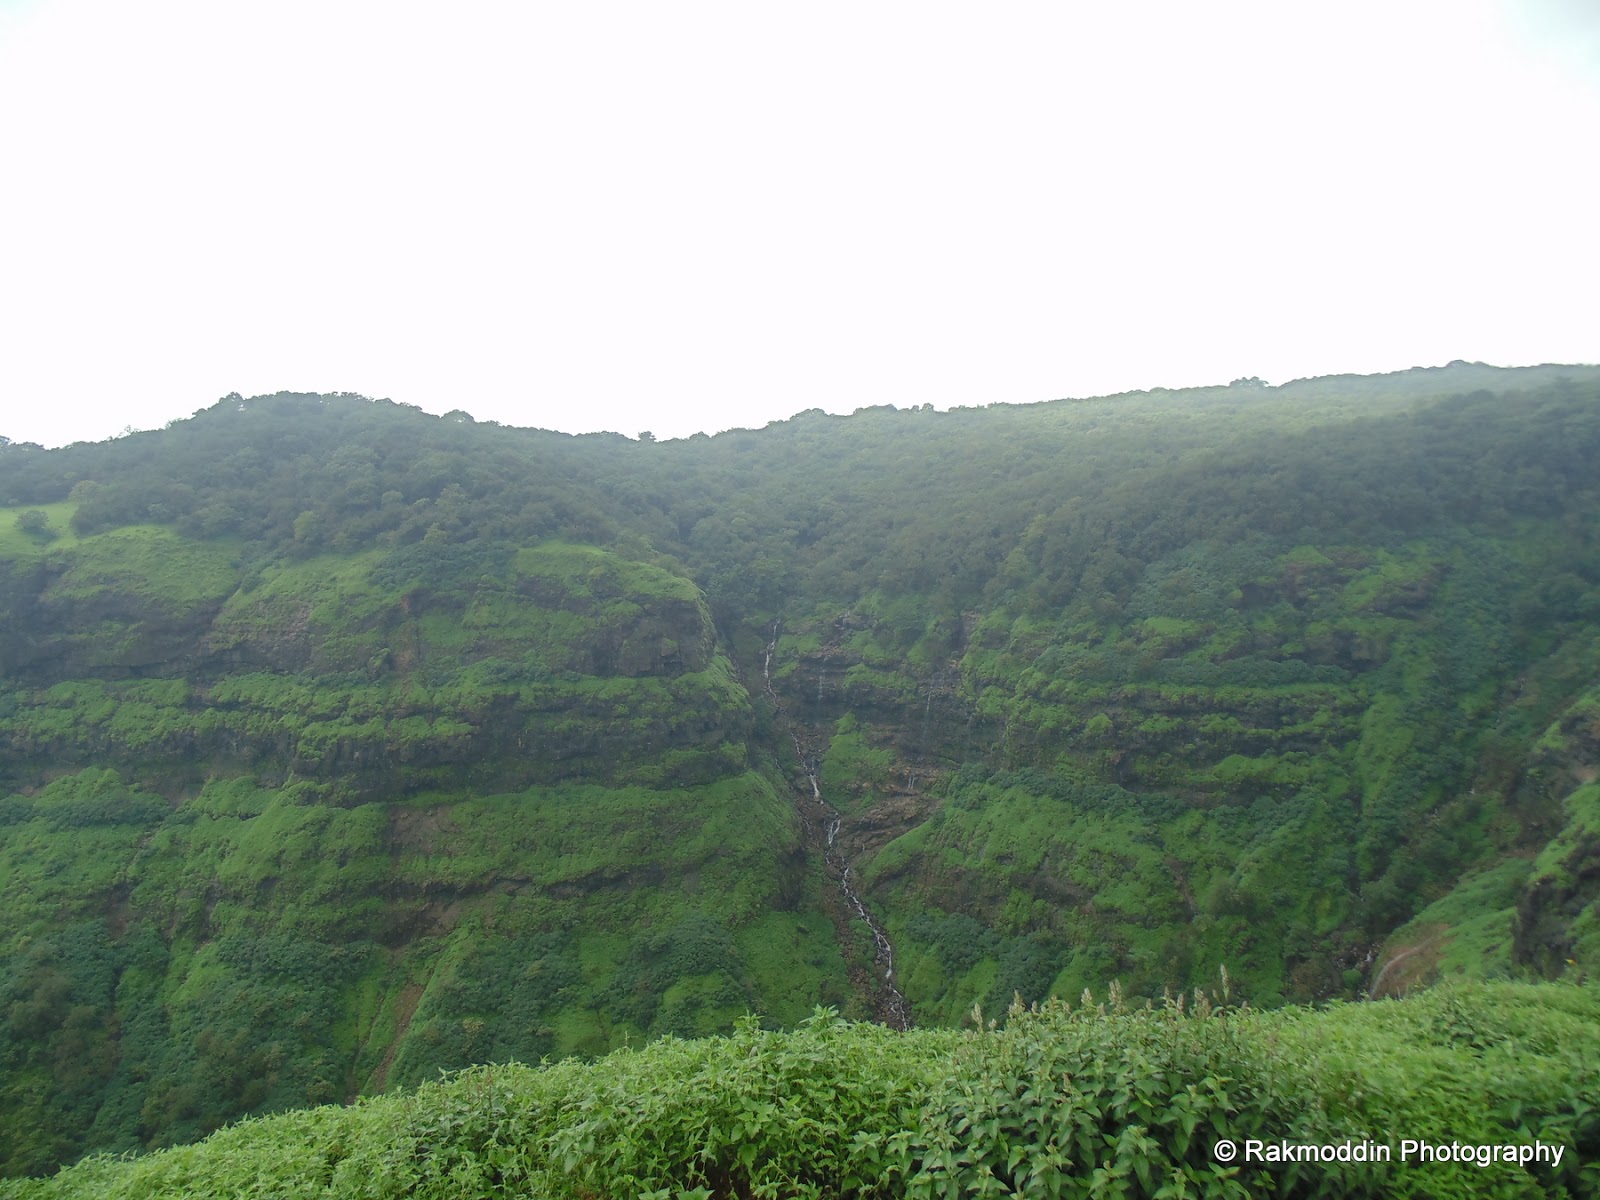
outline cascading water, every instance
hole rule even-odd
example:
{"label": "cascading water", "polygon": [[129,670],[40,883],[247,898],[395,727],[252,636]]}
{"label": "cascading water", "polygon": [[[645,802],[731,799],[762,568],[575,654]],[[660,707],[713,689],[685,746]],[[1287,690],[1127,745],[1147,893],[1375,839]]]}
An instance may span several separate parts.
{"label": "cascading water", "polygon": [[[892,944],[885,931],[867,907],[852,883],[853,869],[837,852],[836,843],[842,824],[842,814],[827,801],[820,790],[817,761],[805,749],[797,732],[791,726],[790,735],[798,759],[809,781],[813,799],[823,814],[822,846],[825,866],[836,879],[842,895],[857,919],[865,925],[872,935],[875,949],[875,964],[881,968],[883,997],[881,1008],[884,1024],[901,1031],[909,1028],[911,1021],[909,1003],[895,985],[894,953]],[[766,692],[781,717],[782,705],[771,683],[770,670],[779,635],[779,624],[775,620],[765,652],[763,674]],[[801,818],[808,832],[814,836],[814,826],[802,811]],[[821,684],[819,675],[819,705],[821,694]]]}

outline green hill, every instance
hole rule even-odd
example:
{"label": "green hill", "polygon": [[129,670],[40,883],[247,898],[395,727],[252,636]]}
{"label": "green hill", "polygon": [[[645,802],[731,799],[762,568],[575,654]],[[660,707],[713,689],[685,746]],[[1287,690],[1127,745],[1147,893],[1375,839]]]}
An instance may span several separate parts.
{"label": "green hill", "polygon": [[56,450],[0,445],[0,1128],[0,1174],[42,1173],[91,1151],[145,1150],[192,1140],[241,1117],[409,1088],[473,1063],[600,1055],[656,1037],[727,1032],[746,1011],[790,1029],[816,1007],[932,1028],[1117,981],[1129,996],[1209,984],[1224,965],[1253,1006],[1403,994],[1440,979],[1585,977],[1600,964],[1595,856],[1600,827],[1600,369],[1451,367],[1410,372],[949,411],[873,409],[667,443],[514,429],[347,395],[231,397],[167,429]]}

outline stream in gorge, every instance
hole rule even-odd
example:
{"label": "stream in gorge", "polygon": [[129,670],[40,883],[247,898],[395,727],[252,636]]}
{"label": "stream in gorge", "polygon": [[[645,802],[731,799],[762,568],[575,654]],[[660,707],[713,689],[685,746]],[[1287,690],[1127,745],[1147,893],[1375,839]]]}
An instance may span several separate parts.
{"label": "stream in gorge", "polygon": [[[871,933],[874,945],[874,966],[879,972],[880,995],[876,1005],[878,1018],[881,1023],[898,1030],[909,1029],[911,1022],[909,1003],[895,984],[894,950],[887,933],[871,912],[853,885],[853,867],[844,858],[836,844],[843,820],[842,814],[825,798],[820,789],[818,756],[808,753],[792,722],[787,722],[797,758],[809,781],[812,799],[821,815],[821,832],[803,809],[797,808],[810,842],[821,848],[826,870],[834,879],[850,911]],[[779,635],[779,624],[774,622],[763,663],[764,687],[779,717],[783,719],[783,706],[772,685],[770,670]]]}

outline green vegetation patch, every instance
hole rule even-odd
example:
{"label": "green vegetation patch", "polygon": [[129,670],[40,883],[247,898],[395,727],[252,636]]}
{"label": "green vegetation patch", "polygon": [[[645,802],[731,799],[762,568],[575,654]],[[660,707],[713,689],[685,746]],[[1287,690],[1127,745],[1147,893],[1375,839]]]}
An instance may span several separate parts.
{"label": "green vegetation patch", "polygon": [[829,741],[822,761],[819,782],[822,793],[834,806],[843,809],[854,809],[869,804],[873,795],[889,786],[896,759],[893,751],[873,748],[852,715],[848,715],[838,723],[837,731]]}
{"label": "green vegetation patch", "polygon": [[[1132,1009],[1117,998],[1012,1010],[1003,1028],[902,1033],[843,1022],[822,1010],[793,1032],[766,1032],[750,1017],[729,1038],[661,1041],[588,1064],[483,1067],[350,1108],[326,1108],[243,1122],[200,1143],[131,1161],[92,1158],[49,1180],[0,1184],[7,1198],[202,1199],[260,1192],[282,1197],[390,1197],[791,1196],[795,1197],[1004,1195],[1028,1198],[1157,1197],[1595,1197],[1600,1191],[1592,1166],[1600,1139],[1600,1001],[1592,987],[1463,985],[1400,1002],[1266,1013],[1231,1007],[1208,995]],[[1446,1146],[1548,1146],[1542,1162],[1423,1162],[1401,1139]],[[1250,1146],[1385,1146],[1375,1161],[1265,1162]]]}
{"label": "green vegetation patch", "polygon": [[559,542],[547,542],[537,546],[519,550],[513,560],[514,572],[521,578],[548,581],[558,585],[572,598],[603,603],[625,603],[630,596],[692,603],[700,603],[700,592],[691,580],[649,563],[630,559],[598,547]]}
{"label": "green vegetation patch", "polygon": [[70,524],[77,505],[69,501],[0,508],[0,559],[29,558],[50,549],[65,549],[76,544],[78,537]]}

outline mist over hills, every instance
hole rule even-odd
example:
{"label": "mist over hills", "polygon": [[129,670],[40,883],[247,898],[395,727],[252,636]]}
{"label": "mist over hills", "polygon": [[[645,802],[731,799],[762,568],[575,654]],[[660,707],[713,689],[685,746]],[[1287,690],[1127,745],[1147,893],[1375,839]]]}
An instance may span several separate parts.
{"label": "mist over hills", "polygon": [[1448,368],[959,410],[875,408],[675,441],[515,429],[348,395],[232,396],[166,429],[54,450],[0,445],[0,1127],[0,1173],[38,1173],[93,1149],[138,1150],[191,1140],[243,1115],[350,1099],[479,1062],[599,1054],[653,1037],[727,1032],[747,1010],[789,1028],[823,1003],[853,1018],[931,1026],[1117,982],[1131,996],[1211,984],[1223,965],[1253,1006],[1402,994],[1441,979],[1586,977],[1600,962],[1600,367]]}

